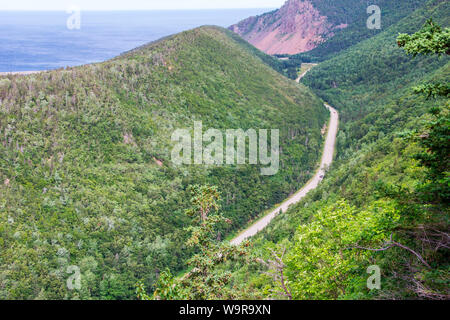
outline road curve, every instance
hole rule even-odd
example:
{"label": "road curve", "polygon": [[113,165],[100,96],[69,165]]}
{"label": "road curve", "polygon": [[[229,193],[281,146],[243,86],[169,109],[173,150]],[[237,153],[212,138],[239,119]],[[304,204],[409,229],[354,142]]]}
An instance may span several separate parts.
{"label": "road curve", "polygon": [[327,168],[329,167],[333,160],[336,138],[338,130],[339,116],[337,110],[325,103],[325,107],[329,110],[331,115],[326,139],[321,161],[320,168],[310,181],[301,189],[268,214],[243,231],[236,237],[229,242],[233,245],[238,245],[247,239],[255,235],[266,227],[281,211],[286,212],[290,206],[298,202],[306,196],[308,192],[316,188],[323,179]]}
{"label": "road curve", "polygon": [[314,66],[318,66],[316,65],[318,64],[312,63],[307,64],[311,66],[312,67],[308,69],[301,74],[299,76],[295,81],[298,83],[300,83],[300,81]]}

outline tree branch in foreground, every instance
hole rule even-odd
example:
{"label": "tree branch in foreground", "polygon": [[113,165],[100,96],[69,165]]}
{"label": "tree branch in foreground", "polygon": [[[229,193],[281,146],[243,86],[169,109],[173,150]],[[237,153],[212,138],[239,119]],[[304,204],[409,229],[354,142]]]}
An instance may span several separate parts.
{"label": "tree branch in foreground", "polygon": [[348,248],[346,248],[347,250],[358,249],[373,251],[379,252],[381,251],[385,251],[394,247],[398,247],[406,250],[410,252],[416,256],[425,266],[431,269],[431,267],[424,259],[420,254],[408,247],[397,242],[393,241],[393,234],[391,234],[390,239],[389,241],[384,244],[383,243],[383,247],[378,249],[362,247],[360,246],[356,246]]}

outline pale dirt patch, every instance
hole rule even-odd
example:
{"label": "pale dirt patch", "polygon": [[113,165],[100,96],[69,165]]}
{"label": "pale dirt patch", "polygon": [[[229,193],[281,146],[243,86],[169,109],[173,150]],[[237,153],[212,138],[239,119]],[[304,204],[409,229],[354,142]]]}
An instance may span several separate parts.
{"label": "pale dirt patch", "polygon": [[153,159],[158,166],[162,167],[163,166],[163,162],[162,161],[157,159],[154,157],[153,158]]}

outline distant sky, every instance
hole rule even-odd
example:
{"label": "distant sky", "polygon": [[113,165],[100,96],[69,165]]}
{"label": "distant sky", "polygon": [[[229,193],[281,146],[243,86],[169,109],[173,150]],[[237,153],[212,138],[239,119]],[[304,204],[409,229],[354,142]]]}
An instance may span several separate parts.
{"label": "distant sky", "polygon": [[281,7],[286,0],[12,0],[0,0],[0,10],[59,10],[64,11],[71,7],[75,6],[83,10],[163,10],[168,9],[172,10],[179,9],[204,9],[227,8],[272,8]]}

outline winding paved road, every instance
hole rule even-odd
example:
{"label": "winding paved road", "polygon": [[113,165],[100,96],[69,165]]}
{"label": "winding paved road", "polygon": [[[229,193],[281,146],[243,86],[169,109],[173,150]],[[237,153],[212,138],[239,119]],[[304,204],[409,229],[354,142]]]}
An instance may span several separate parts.
{"label": "winding paved road", "polygon": [[306,64],[310,66],[310,68],[305,71],[300,75],[299,76],[296,80],[297,83],[300,83],[300,80],[315,66],[317,66],[317,64],[313,63],[308,63],[310,64]]}
{"label": "winding paved road", "polygon": [[333,161],[333,157],[337,133],[338,132],[339,116],[337,110],[325,103],[325,107],[329,110],[331,115],[326,139],[324,149],[322,156],[320,168],[310,181],[301,189],[268,214],[256,222],[229,242],[233,245],[238,245],[248,238],[252,237],[265,228],[281,211],[286,212],[290,206],[298,202],[305,197],[308,192],[316,188],[323,179],[327,169]]}

